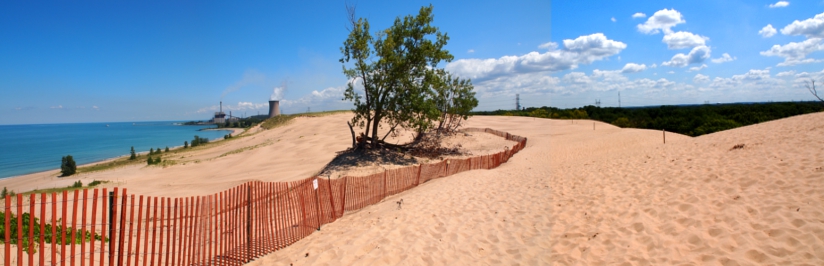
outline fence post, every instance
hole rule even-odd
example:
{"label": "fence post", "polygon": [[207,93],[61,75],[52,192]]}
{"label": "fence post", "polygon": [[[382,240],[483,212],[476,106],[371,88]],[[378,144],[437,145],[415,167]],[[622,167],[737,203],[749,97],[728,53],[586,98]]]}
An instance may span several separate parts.
{"label": "fence post", "polygon": [[[111,241],[111,237],[113,236],[113,227],[114,229],[113,222],[114,214],[113,210],[114,203],[115,191],[109,191],[108,195],[109,197],[109,215],[108,220],[109,228],[108,232],[110,237],[109,246],[109,253],[111,253],[114,245],[113,241]],[[112,264],[111,255],[113,254],[110,254],[110,264]],[[103,263],[102,260],[101,263]]]}
{"label": "fence post", "polygon": [[664,145],[666,142],[665,131],[666,130],[662,129],[663,141]]}
{"label": "fence post", "polygon": [[316,198],[317,225],[318,225],[317,231],[321,231],[321,218],[322,212],[320,208],[320,201],[318,189],[319,189],[318,178],[316,177],[313,182],[313,186]]}
{"label": "fence post", "polygon": [[4,265],[11,265],[10,260],[11,255],[10,236],[10,231],[11,225],[10,227],[11,205],[11,196],[7,195],[4,200],[5,200],[5,213],[4,218],[5,222],[4,239]]}
{"label": "fence post", "polygon": [[246,261],[247,263],[251,261],[251,239],[252,223],[251,218],[252,220],[251,207],[251,183],[247,184],[247,251],[246,253],[248,257]]}
{"label": "fence post", "polygon": [[418,186],[420,183],[421,172],[422,168],[422,164],[419,164],[419,168],[416,182],[415,186]]}

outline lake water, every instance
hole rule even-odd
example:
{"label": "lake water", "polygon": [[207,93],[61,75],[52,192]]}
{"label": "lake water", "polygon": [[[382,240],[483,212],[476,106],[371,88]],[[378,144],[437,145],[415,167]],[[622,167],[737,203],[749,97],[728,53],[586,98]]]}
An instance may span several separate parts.
{"label": "lake water", "polygon": [[203,126],[184,126],[177,122],[132,122],[17,125],[0,125],[0,178],[4,178],[59,168],[63,156],[72,155],[78,165],[94,162],[129,154],[132,145],[136,152],[145,152],[152,148],[160,148],[182,146],[185,140],[191,142],[195,135],[213,140],[222,138],[231,131],[225,130],[199,130],[214,127],[213,125]]}

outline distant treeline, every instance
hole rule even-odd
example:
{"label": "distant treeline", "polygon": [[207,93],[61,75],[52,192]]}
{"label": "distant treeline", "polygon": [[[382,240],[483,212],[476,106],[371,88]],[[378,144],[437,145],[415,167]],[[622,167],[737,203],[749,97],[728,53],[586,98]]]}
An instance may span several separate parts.
{"label": "distant treeline", "polygon": [[227,121],[231,119],[227,119],[224,123],[213,123],[206,121],[191,121],[183,123],[183,125],[196,125],[213,124],[217,126],[217,128],[247,128],[251,127],[268,119],[268,115],[257,115],[253,116],[244,118],[240,118],[236,121]]}
{"label": "distant treeline", "polygon": [[824,111],[824,105],[820,102],[777,102],[775,103],[756,103],[714,104],[679,106],[639,107],[626,108],[586,106],[580,108],[562,109],[552,107],[528,108],[521,110],[503,110],[474,112],[473,115],[500,115],[523,116],[560,119],[592,119],[612,124],[621,127],[663,130],[691,136],[697,136],[753,124],[804,114]]}

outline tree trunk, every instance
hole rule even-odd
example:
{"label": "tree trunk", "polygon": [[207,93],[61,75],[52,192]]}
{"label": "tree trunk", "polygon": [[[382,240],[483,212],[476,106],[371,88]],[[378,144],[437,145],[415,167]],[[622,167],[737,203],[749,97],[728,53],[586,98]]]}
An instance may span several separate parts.
{"label": "tree trunk", "polygon": [[355,133],[353,129],[353,127],[349,121],[347,121],[347,126],[348,124],[352,137],[352,147],[353,149],[357,147],[356,142],[356,138]]}

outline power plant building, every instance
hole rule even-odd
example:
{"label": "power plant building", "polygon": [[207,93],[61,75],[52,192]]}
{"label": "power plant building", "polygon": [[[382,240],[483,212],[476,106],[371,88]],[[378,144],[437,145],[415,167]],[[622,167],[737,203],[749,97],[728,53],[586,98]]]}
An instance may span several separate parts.
{"label": "power plant building", "polygon": [[279,101],[271,101],[270,99],[269,104],[269,113],[268,118],[271,118],[275,116],[280,116]]}
{"label": "power plant building", "polygon": [[222,110],[222,100],[220,103],[220,111],[215,113],[213,120],[213,123],[217,124],[221,124],[226,122],[225,118],[226,116],[226,115]]}

